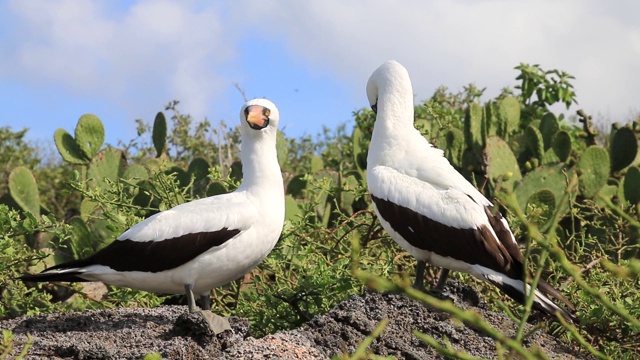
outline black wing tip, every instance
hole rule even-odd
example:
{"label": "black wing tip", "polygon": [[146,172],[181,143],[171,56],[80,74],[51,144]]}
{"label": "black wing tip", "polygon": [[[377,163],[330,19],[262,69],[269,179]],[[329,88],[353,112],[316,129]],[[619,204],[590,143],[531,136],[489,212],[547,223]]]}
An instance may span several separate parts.
{"label": "black wing tip", "polygon": [[48,273],[44,273],[32,274],[24,274],[16,279],[26,282],[85,282],[89,281],[78,276],[82,274],[80,272],[58,273]]}
{"label": "black wing tip", "polygon": [[[578,324],[579,320],[573,313],[573,308],[571,303],[567,303],[572,306],[572,312],[554,303],[547,296],[549,303],[547,303],[534,299],[533,308],[539,311],[548,317],[557,320],[556,314],[558,314],[566,321],[573,324]],[[524,305],[525,299],[524,292],[520,289],[505,283],[500,284],[494,283],[501,291],[519,303]],[[543,290],[541,296],[546,297]],[[552,286],[547,283],[544,283],[550,287]]]}

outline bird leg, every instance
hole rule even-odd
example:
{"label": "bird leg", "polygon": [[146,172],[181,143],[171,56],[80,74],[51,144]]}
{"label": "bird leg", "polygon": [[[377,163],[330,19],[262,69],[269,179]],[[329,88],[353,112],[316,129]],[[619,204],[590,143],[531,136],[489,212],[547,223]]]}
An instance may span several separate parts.
{"label": "bird leg", "polygon": [[210,310],[211,308],[211,302],[209,294],[208,293],[206,294],[202,294],[200,298],[201,300],[201,306],[202,310]]}
{"label": "bird leg", "polygon": [[198,309],[195,304],[195,300],[193,292],[193,285],[189,284],[185,284],[185,289],[190,313],[197,313],[201,315],[209,325],[210,329],[217,335],[227,330],[232,330],[230,325],[227,319],[211,312],[210,309],[210,300],[208,295],[201,295],[202,305],[202,310]]}
{"label": "bird leg", "polygon": [[419,260],[417,261],[416,272],[416,276],[415,281],[413,285],[414,288],[420,290],[424,290],[424,279],[425,265],[426,267],[425,261]]}
{"label": "bird leg", "polygon": [[441,272],[437,284],[434,290],[439,292],[443,292],[445,287],[448,276],[450,270],[442,267]]}
{"label": "bird leg", "polygon": [[193,313],[197,311],[197,308],[195,302],[193,291],[193,285],[189,284],[185,284],[185,291],[187,298],[188,304],[188,308],[190,313]]}

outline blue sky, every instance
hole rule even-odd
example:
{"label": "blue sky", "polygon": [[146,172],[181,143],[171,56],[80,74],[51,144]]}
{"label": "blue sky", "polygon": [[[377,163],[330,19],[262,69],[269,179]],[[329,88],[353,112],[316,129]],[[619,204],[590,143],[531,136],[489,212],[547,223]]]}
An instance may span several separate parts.
{"label": "blue sky", "polygon": [[105,123],[108,142],[115,144],[118,139],[129,140],[135,136],[135,118],[150,121],[170,100],[181,100],[180,110],[197,118],[234,124],[243,99],[233,84],[238,83],[249,97],[268,97],[280,107],[281,123],[287,135],[317,134],[324,126],[331,128],[351,120],[351,112],[368,105],[364,89],[369,74],[383,61],[394,58],[404,64],[411,74],[417,101],[428,98],[440,84],[456,91],[469,82],[487,88],[486,97],[496,95],[502,87],[516,85],[514,66],[521,62],[537,63],[546,69],[560,68],[574,75],[579,105],[601,121],[625,121],[640,110],[640,2],[583,0],[543,1],[404,1],[374,0],[280,1],[276,2],[240,0],[229,2],[156,0],[123,2],[67,0],[34,1],[0,0],[0,126],[10,126],[15,130],[28,127],[31,141],[50,142],[55,129],[62,127],[72,132],[78,118],[86,112],[96,113]]}

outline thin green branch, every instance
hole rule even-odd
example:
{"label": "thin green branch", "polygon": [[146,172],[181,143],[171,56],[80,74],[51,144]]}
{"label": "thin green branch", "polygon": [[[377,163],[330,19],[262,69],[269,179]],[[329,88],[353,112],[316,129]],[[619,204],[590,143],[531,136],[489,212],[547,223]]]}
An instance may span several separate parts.
{"label": "thin green branch", "polygon": [[629,224],[635,227],[640,229],[640,221],[639,221],[618,207],[613,204],[610,199],[598,193],[597,196],[608,208],[624,219],[629,222]]}
{"label": "thin green branch", "polygon": [[607,355],[600,352],[594,348],[581,336],[576,328],[570,324],[565,321],[561,316],[557,316],[560,322],[564,327],[566,329],[571,333],[575,340],[576,340],[592,354],[598,358],[603,359],[610,359]]}

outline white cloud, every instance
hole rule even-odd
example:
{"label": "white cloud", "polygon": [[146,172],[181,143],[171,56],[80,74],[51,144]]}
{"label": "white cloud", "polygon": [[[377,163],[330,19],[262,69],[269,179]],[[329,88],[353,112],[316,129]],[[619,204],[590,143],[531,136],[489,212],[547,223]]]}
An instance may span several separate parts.
{"label": "white cloud", "polygon": [[286,38],[292,53],[304,59],[311,67],[330,71],[350,84],[364,102],[364,85],[369,74],[384,60],[393,58],[404,64],[412,75],[415,91],[419,99],[427,98],[438,85],[447,85],[454,90],[469,82],[488,87],[488,95],[495,95],[501,87],[515,85],[516,71],[512,68],[521,62],[538,63],[545,69],[562,69],[574,75],[580,106],[593,113],[601,112],[619,119],[627,116],[630,108],[638,109],[638,95],[640,91],[640,23],[636,20],[640,10],[640,2],[620,1],[606,2],[577,0],[524,2],[520,1],[333,1],[318,2],[247,2],[254,6],[243,5],[254,19],[269,19],[263,22],[266,32]]}
{"label": "white cloud", "polygon": [[198,118],[205,116],[210,101],[224,92],[232,81],[213,71],[217,65],[225,64],[235,56],[233,32],[225,31],[220,16],[214,8],[195,8],[194,4],[175,1],[140,1],[125,9],[116,8],[116,3],[93,1],[60,0],[56,1],[13,1],[9,5],[19,25],[14,34],[19,40],[13,42],[12,54],[4,56],[4,76],[35,84],[50,83],[64,90],[105,99],[136,114],[150,114],[172,99],[180,99],[185,109]]}
{"label": "white cloud", "polygon": [[[223,98],[237,95],[230,83],[257,71],[274,71],[273,78],[285,78],[287,70],[267,63],[260,69],[242,69],[240,64],[259,67],[258,63],[238,61],[239,46],[249,41],[284,42],[292,63],[305,63],[311,74],[330,75],[352,94],[353,110],[366,104],[364,89],[368,76],[382,61],[393,58],[404,64],[411,73],[417,100],[425,99],[441,84],[455,91],[470,82],[488,89],[487,96],[494,96],[502,87],[515,85],[515,67],[519,62],[538,63],[546,69],[562,69],[576,76],[575,84],[581,106],[591,113],[601,113],[619,120],[628,117],[630,109],[639,111],[640,77],[640,2],[583,0],[543,1],[427,1],[413,0],[401,2],[386,0],[265,1],[239,0],[222,4],[204,1],[144,0],[125,6],[117,2],[64,0],[50,1],[13,1],[4,4],[13,22],[11,40],[4,39],[0,56],[0,77],[38,86],[45,83],[65,91],[111,102],[133,116],[150,116],[172,98],[181,100],[183,109],[199,119],[205,116],[217,118],[220,114],[211,114],[211,107]],[[350,114],[330,114],[342,120]],[[331,105],[333,99],[316,99]],[[302,84],[311,89],[315,84]]]}

